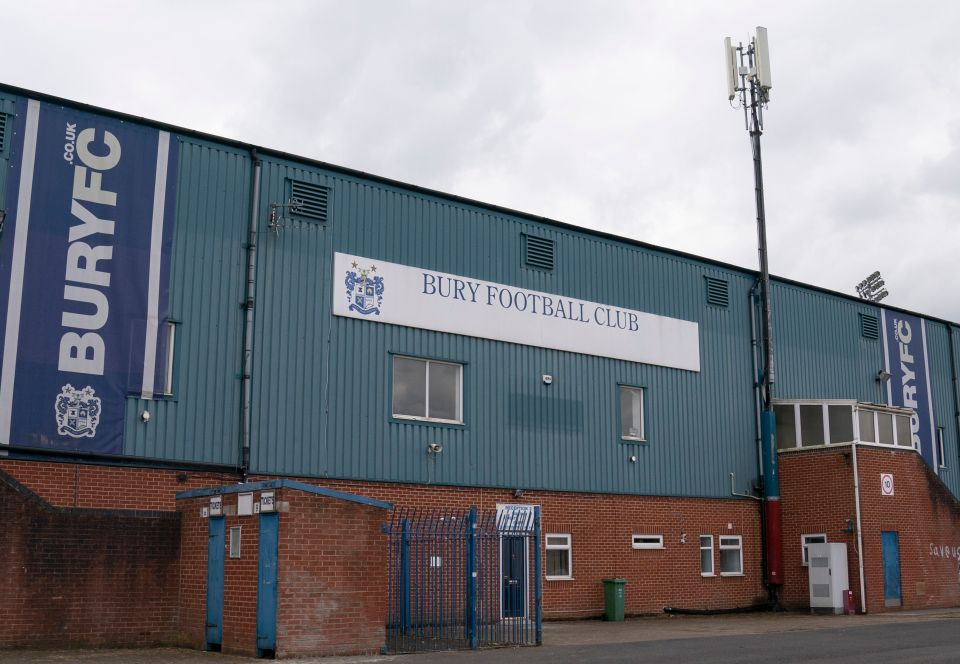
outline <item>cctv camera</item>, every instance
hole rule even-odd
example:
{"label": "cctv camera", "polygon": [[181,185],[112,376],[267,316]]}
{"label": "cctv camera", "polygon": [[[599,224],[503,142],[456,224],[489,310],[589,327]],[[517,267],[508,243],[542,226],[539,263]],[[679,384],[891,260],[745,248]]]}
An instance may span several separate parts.
{"label": "cctv camera", "polygon": [[434,454],[438,454],[442,452],[443,448],[442,444],[438,443],[430,443],[428,446],[428,453]]}

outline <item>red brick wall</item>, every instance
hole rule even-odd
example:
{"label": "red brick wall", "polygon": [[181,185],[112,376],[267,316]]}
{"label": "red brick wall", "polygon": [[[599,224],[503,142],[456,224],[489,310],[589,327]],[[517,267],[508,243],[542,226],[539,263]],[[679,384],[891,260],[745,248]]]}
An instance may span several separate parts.
{"label": "red brick wall", "polygon": [[[237,494],[223,496],[224,517],[224,576],[222,630],[222,652],[256,656],[256,617],[258,570],[259,515],[236,516]],[[205,648],[206,597],[209,519],[201,517],[201,508],[209,505],[210,497],[179,500],[178,507],[182,515],[181,567],[182,573],[180,604],[181,642],[188,647]],[[230,528],[241,526],[241,543],[240,558],[230,558]]]}
{"label": "red brick wall", "polygon": [[[522,499],[514,499],[511,490],[484,488],[305,479],[309,482],[391,502],[400,507],[465,508],[475,504],[482,510],[493,510],[497,503],[529,502],[542,505],[543,531],[572,534],[573,581],[544,581],[544,617],[549,618],[600,616],[603,610],[602,579],[617,575],[627,579],[626,610],[628,614],[659,613],[666,606],[685,608],[731,608],[759,603],[766,597],[762,582],[759,508],[753,501],[697,499],[528,491]],[[176,493],[187,489],[236,483],[236,475],[146,469],[0,460],[0,467],[60,504],[91,504],[96,496],[100,504],[174,508]],[[719,569],[719,534],[743,535],[744,577],[703,577],[699,576],[699,534],[714,534],[714,566]],[[664,550],[633,550],[630,544],[632,534],[664,534]],[[131,486],[146,486],[150,491],[129,492]],[[680,544],[680,534],[686,533],[686,544]],[[274,478],[262,475],[251,480]],[[176,480],[185,473],[185,481]]]}
{"label": "red brick wall", "polygon": [[[385,510],[288,489],[274,490],[279,512],[277,641],[276,653],[279,657],[376,653],[385,642],[386,602],[386,537],[380,529],[389,512]],[[223,496],[225,531],[224,602],[222,652],[256,655],[256,617],[259,551],[259,515],[236,516],[237,493]],[[207,551],[208,519],[201,518],[201,508],[209,505],[209,497],[179,500],[183,526],[180,598],[181,644],[200,649],[205,646]],[[229,559],[229,528],[241,525],[241,559]]]}
{"label": "red brick wall", "polygon": [[315,655],[375,654],[385,642],[387,567],[387,538],[380,528],[390,514],[386,510],[291,490],[283,490],[283,500],[290,502],[289,512],[280,514],[277,655],[281,657]]}
{"label": "red brick wall", "polygon": [[177,557],[179,522],[176,514],[52,508],[23,488],[0,477],[0,501],[5,519],[0,532],[0,602],[5,614],[0,624],[0,647],[115,646],[141,646],[173,643],[176,635]]}
{"label": "red brick wall", "polygon": [[[465,508],[475,504],[480,510],[494,510],[497,503],[526,503],[541,505],[543,532],[569,533],[572,540],[572,580],[543,581],[543,616],[549,619],[597,616],[603,614],[603,578],[616,577],[627,578],[625,610],[628,614],[661,613],[664,607],[710,609],[749,606],[766,600],[763,584],[758,503],[742,500],[719,500],[529,491],[520,499],[513,498],[511,490],[341,481],[303,480],[315,484],[388,501],[398,507]],[[719,535],[741,535],[743,539],[743,577],[700,577],[699,535],[714,534],[714,568],[719,572]],[[663,534],[664,550],[633,550],[631,544],[633,534]],[[686,544],[679,543],[682,533],[686,533]]]}
{"label": "red brick wall", "polygon": [[855,531],[847,532],[848,522],[855,528],[856,516],[851,448],[779,454],[779,462],[781,491],[784,580],[782,599],[784,605],[793,608],[809,608],[808,568],[802,565],[801,534],[825,534],[828,541],[847,545],[849,587],[854,593],[856,606],[860,607],[859,572]]}
{"label": "red brick wall", "polygon": [[[899,532],[902,606],[907,609],[960,606],[960,550],[960,504],[917,454],[909,451],[857,446],[860,485],[861,512],[867,611],[872,612],[890,610],[883,606],[884,584],[882,560],[881,531]],[[852,458],[849,446],[842,449],[784,453],[780,455],[781,485],[783,502],[785,555],[785,599],[797,606],[808,606],[806,568],[800,567],[800,533],[826,533],[829,541],[846,543],[848,548],[849,580],[859,605],[859,574],[855,534],[844,532],[847,518],[855,518]],[[882,496],[880,486],[880,473],[893,473],[895,496]]]}
{"label": "red brick wall", "polygon": [[169,470],[54,462],[21,461],[0,459],[0,468],[52,505],[66,507],[88,507],[106,509],[126,509],[176,511],[175,495],[178,491],[237,483],[237,474]]}
{"label": "red brick wall", "polygon": [[[904,608],[960,607],[960,558],[960,504],[916,453],[860,447],[858,451],[863,521],[864,556],[869,611],[882,611],[884,593],[881,542],[881,531],[898,531],[899,537],[902,600]],[[881,496],[880,473],[893,473],[895,496]],[[936,546],[938,555],[933,554]]]}

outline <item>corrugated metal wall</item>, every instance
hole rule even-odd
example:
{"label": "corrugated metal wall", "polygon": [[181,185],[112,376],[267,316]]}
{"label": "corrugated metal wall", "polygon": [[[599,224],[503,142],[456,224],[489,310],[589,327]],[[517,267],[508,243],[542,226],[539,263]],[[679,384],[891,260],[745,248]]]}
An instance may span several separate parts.
{"label": "corrugated metal wall", "polygon": [[[178,320],[174,398],[144,402],[137,398],[127,399],[124,453],[137,456],[239,465],[240,395],[240,371],[246,254],[246,232],[249,216],[251,176],[249,155],[228,148],[180,138],[179,184],[171,269],[170,304],[171,319]],[[141,423],[139,415],[145,407],[153,413],[148,426]]]}
{"label": "corrugated metal wall", "polygon": [[[738,491],[745,491],[758,474],[750,335],[749,273],[521,217],[331,169],[270,157],[263,161],[260,195],[253,387],[252,472],[433,483],[717,497],[729,495],[729,473],[736,473]],[[127,400],[125,454],[141,457],[234,464],[240,457],[240,378],[245,265],[253,161],[245,150],[181,136],[170,311],[178,322],[175,397],[156,401]],[[332,255],[338,251],[695,321],[700,325],[702,372],[696,373],[337,317],[331,315]],[[880,315],[876,306],[783,282],[773,283],[778,398],[879,400],[876,374],[882,364],[882,342],[861,337],[859,314]],[[391,374],[393,353],[464,362],[464,427],[394,421],[391,417]],[[941,476],[960,495],[957,433],[946,325],[930,322],[928,331],[937,424],[945,427],[948,467]],[[284,211],[277,233],[266,228],[271,203],[288,201],[290,178],[330,187],[329,222],[305,221]],[[618,388],[620,383],[645,387],[647,444],[620,442]],[[556,268],[549,272],[523,266],[524,232],[556,242]],[[727,281],[731,293],[728,308],[706,304],[705,276]],[[432,441],[445,445],[441,456],[425,453]],[[139,420],[144,407],[153,413],[149,426]],[[0,109],[11,108],[12,97],[0,97]],[[549,388],[540,380],[543,373],[555,377]]]}
{"label": "corrugated metal wall", "polygon": [[[299,221],[288,214],[279,233],[265,235],[260,245],[257,309],[253,464],[255,471],[386,480],[660,494],[729,495],[729,471],[740,477],[742,490],[757,474],[750,361],[748,292],[750,277],[583,233],[568,231],[335,173],[304,169],[269,159],[264,164],[263,202],[287,200],[289,177],[331,187],[331,220],[326,224]],[[694,373],[331,316],[332,258],[334,250],[698,321],[701,326],[703,372]],[[396,422],[390,418],[392,357],[394,353],[464,362],[465,427]],[[648,444],[623,444],[619,438],[618,382],[646,387]],[[552,273],[523,267],[521,233],[530,233],[556,241],[557,267]],[[703,276],[707,274],[730,281],[732,304],[726,309],[706,306]],[[428,443],[442,442],[445,452],[436,457],[425,454]],[[547,372],[555,378],[548,388],[540,378]]]}

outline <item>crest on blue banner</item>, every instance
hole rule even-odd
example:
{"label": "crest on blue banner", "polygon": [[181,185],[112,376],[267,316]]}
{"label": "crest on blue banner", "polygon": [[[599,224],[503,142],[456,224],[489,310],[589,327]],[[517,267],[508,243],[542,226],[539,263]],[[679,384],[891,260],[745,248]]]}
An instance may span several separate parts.
{"label": "crest on blue banner", "polygon": [[55,401],[55,411],[59,434],[75,438],[94,437],[100,420],[101,406],[101,399],[95,396],[95,390],[88,386],[81,389],[75,389],[72,385],[68,384],[63,386]]}
{"label": "crest on blue banner", "polygon": [[345,281],[346,293],[349,304],[349,309],[364,315],[374,314],[379,315],[385,288],[384,279],[378,275],[374,275],[377,266],[373,265],[369,268],[360,268],[355,261],[351,266],[355,269],[346,271]]}

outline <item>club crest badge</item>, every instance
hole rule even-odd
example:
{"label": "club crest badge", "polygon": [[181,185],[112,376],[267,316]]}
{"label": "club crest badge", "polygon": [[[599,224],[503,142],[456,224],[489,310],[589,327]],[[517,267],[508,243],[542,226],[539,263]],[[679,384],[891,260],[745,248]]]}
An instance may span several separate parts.
{"label": "club crest badge", "polygon": [[346,270],[345,283],[347,299],[349,306],[349,310],[355,311],[363,315],[380,314],[385,287],[384,280],[381,276],[375,275],[376,269],[375,265],[365,269],[359,268],[358,263],[352,262],[352,270]]}
{"label": "club crest badge", "polygon": [[101,410],[101,398],[94,396],[95,391],[89,386],[76,390],[72,385],[68,384],[62,387],[61,393],[57,396],[55,404],[55,411],[58,427],[58,433],[75,438],[94,437],[99,423]]}

